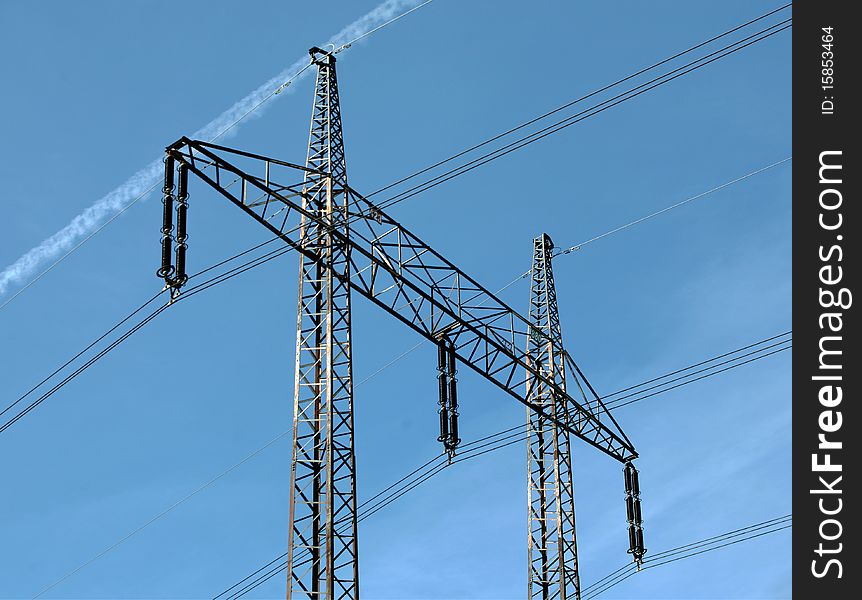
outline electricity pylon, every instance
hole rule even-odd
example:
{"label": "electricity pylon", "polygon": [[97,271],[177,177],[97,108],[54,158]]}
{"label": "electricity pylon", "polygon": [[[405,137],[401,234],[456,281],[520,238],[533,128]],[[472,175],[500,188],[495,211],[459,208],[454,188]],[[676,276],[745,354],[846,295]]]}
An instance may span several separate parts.
{"label": "electricity pylon", "polygon": [[[554,425],[627,466],[637,455],[633,445],[569,356],[570,380],[579,388],[577,399],[538,366],[528,353],[528,338],[551,346],[553,356],[565,355],[558,339],[549,337],[477,281],[347,184],[334,56],[315,47],[310,54],[318,70],[306,166],[184,137],[166,148],[161,268],[157,271],[174,297],[186,283],[188,180],[191,173],[301,255],[295,391],[295,425],[291,485],[288,597],[315,600],[357,599],[358,591],[350,310],[350,292],[358,293],[440,348],[441,402],[441,440],[451,456],[458,444],[456,366],[458,361]],[[532,401],[529,386],[542,385],[564,411]],[[631,522],[639,524],[639,496],[635,485],[626,500],[637,512]],[[173,231],[173,210],[176,201],[177,230]]]}
{"label": "electricity pylon", "polygon": [[[580,600],[580,585],[577,555],[571,453],[568,433],[541,413],[527,409],[528,445],[528,546],[529,564],[528,599]],[[559,390],[566,391],[566,371],[555,286],[551,261],[553,245],[549,236],[545,234],[534,239],[530,299],[530,322],[536,333],[527,339],[529,361],[544,378],[528,373],[528,399],[565,423],[569,418],[565,397],[560,397],[545,381],[554,382]]]}
{"label": "electricity pylon", "polygon": [[[293,446],[291,479],[287,598],[303,596],[314,599],[353,599],[358,597],[358,569],[351,336],[350,275],[349,246],[343,241],[349,237],[346,166],[334,55],[313,48],[310,52],[317,70],[301,207],[309,214],[301,216],[300,243],[310,253],[324,260],[314,260],[301,253],[297,326]],[[334,237],[335,230],[343,235]]]}

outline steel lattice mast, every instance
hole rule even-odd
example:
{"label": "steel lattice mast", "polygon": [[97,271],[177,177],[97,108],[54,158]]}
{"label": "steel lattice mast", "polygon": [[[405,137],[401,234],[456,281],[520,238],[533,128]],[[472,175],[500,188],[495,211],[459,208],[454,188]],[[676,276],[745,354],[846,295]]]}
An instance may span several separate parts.
{"label": "steel lattice mast", "polygon": [[[576,364],[564,350],[550,323],[543,329],[541,318],[524,317],[380,208],[347,185],[334,56],[314,47],[310,54],[318,69],[306,166],[184,137],[166,147],[161,265],[157,272],[175,298],[189,279],[186,274],[188,187],[190,174],[223,196],[301,255],[299,297],[287,597],[326,600],[358,598],[358,579],[350,309],[350,292],[357,292],[439,348],[438,367],[441,374],[441,439],[450,455],[458,445],[458,405],[455,389],[456,364],[464,365],[540,416],[545,429],[551,426],[551,454],[568,456],[568,433],[626,465],[626,499],[631,554],[639,565],[644,552],[637,473],[630,461],[638,456],[633,445]],[[574,555],[574,519],[558,518],[555,541],[573,540],[570,549],[564,543],[557,552],[562,556]],[[577,578],[577,566],[564,558],[557,568],[546,555],[543,569],[556,568],[565,582]],[[569,485],[553,497],[571,498],[571,462],[562,475],[553,470],[553,481]],[[271,252],[250,262],[260,264],[277,255]],[[533,349],[549,356],[546,369]],[[566,391],[561,356],[569,369]],[[547,596],[551,597],[549,578],[542,576]],[[550,460],[542,445],[543,466]],[[535,548],[548,551],[547,539]]]}
{"label": "steel lattice mast", "polygon": [[529,565],[528,598],[549,599],[581,599],[577,556],[571,454],[568,433],[544,415],[553,413],[560,422],[569,422],[569,412],[565,397],[558,394],[545,381],[553,382],[563,392],[566,388],[565,359],[551,260],[553,247],[550,237],[544,234],[534,240],[529,319],[536,332],[527,338],[527,348],[530,365],[543,375],[545,380],[529,372],[527,397],[530,402],[544,408],[543,413],[527,409],[528,444],[528,543]]}
{"label": "steel lattice mast", "polygon": [[303,248],[324,260],[310,259],[307,254],[300,254],[300,268],[297,331],[293,449],[291,479],[287,598],[308,598],[314,600],[354,599],[358,597],[358,572],[351,337],[350,277],[349,247],[343,240],[348,237],[346,169],[334,56],[314,47],[310,52],[317,69],[304,184],[302,191],[302,208],[317,219],[302,216],[299,242]]}

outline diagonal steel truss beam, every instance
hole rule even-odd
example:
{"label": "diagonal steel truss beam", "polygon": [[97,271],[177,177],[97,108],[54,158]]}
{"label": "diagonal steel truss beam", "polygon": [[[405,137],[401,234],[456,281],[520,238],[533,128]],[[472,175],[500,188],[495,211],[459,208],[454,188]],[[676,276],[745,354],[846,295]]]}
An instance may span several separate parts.
{"label": "diagonal steel truss beam", "polygon": [[[479,283],[353,189],[345,186],[349,200],[350,236],[331,228],[331,236],[349,249],[349,275],[335,273],[336,277],[347,278],[346,284],[434,343],[444,334],[449,339],[459,360],[506,392],[572,434],[619,461],[625,463],[638,455],[619,425],[580,373],[573,378],[583,395],[579,401],[529,363],[526,351],[528,337],[541,338],[545,335]],[[320,217],[304,209],[300,200],[304,193],[300,178],[313,169],[184,137],[166,149],[168,157],[183,166],[310,260],[325,262],[326,258],[300,242],[299,225],[301,218],[322,223]],[[563,419],[528,400],[527,386],[528,376],[540,381],[566,402],[568,412]],[[562,347],[554,350],[562,356]]]}

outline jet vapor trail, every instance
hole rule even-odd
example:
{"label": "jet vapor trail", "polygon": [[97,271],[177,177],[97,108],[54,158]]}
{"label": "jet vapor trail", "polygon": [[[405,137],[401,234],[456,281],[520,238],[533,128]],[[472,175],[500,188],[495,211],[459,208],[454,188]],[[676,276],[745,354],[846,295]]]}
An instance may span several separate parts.
{"label": "jet vapor trail", "polygon": [[[124,183],[97,201],[73,219],[68,225],[27,252],[0,273],[0,295],[5,294],[13,285],[24,281],[35,273],[41,266],[71,249],[84,237],[93,233],[109,218],[116,215],[130,204],[153,191],[160,181],[163,169],[162,158],[157,158],[134,174]],[[308,63],[308,56],[304,56],[238,101],[194,134],[193,138],[210,140],[219,137],[229,129],[235,129],[238,122],[261,107],[288,78],[295,77],[294,82],[309,74],[310,70],[301,71]],[[327,42],[338,48],[368,34],[390,21],[429,2],[417,0],[386,0],[368,13],[344,28]]]}

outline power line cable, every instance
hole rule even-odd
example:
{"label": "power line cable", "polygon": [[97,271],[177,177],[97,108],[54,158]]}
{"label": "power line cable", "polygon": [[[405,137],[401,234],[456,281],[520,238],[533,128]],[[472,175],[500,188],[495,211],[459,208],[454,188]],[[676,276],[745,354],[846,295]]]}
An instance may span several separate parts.
{"label": "power line cable", "polygon": [[[653,217],[725,188],[786,162],[792,159],[792,156],[782,160],[760,168],[741,176],[681,201],[653,213],[607,231],[558,253],[553,256],[569,255],[574,249],[579,249],[590,243],[643,222]],[[499,294],[521,280],[530,276],[532,271],[528,270],[510,281],[496,291],[495,295]],[[395,358],[387,366],[402,359],[420,347],[422,342],[410,348]],[[273,241],[280,238],[273,238]]]}
{"label": "power line cable", "polygon": [[[774,533],[791,527],[790,523],[791,515],[779,517],[758,523],[664,551],[646,560],[641,571],[671,563],[680,560]],[[583,589],[583,600],[591,600],[635,574],[639,572],[633,563],[629,563]],[[661,560],[668,556],[681,554],[685,554],[666,560]]]}
{"label": "power line cable", "polygon": [[[376,191],[365,197],[369,198],[374,195],[397,184],[410,179],[419,174],[426,172],[431,169],[442,164],[444,164],[455,158],[459,157],[471,151],[476,148],[482,147],[488,143],[506,135],[536,121],[541,119],[548,115],[553,114],[586,98],[590,97],[614,86],[621,82],[623,82],[632,78],[655,67],[670,61],[671,60],[688,52],[703,46],[710,42],[725,36],[752,23],[760,20],[791,5],[789,4],[764,14],[759,17],[732,29],[720,35],[692,47],[687,50],[666,59],[638,72],[593,92],[585,96],[560,107],[559,108],[549,112],[523,124],[499,135],[489,139],[475,146],[454,155],[436,164],[416,172],[415,173]],[[753,171],[734,180],[722,184],[695,196],[686,199],[671,206],[651,214],[607,232],[596,237],[581,243],[577,246],[581,247],[587,244],[627,228],[658,215],[678,207],[692,201],[725,188],[748,178],[772,168],[790,160],[793,157],[789,157],[780,161]],[[381,207],[386,207],[407,198],[398,199],[393,202],[391,202],[399,196],[397,195],[381,203]],[[281,236],[276,236],[244,252],[248,252],[254,249],[271,243],[281,238]],[[525,275],[522,275],[503,287],[500,291],[504,290]],[[299,226],[297,226],[292,229],[284,233],[283,235],[289,235],[289,234],[299,230]],[[719,52],[741,42],[741,40],[716,52]],[[693,62],[703,61],[707,57],[703,57]],[[546,130],[540,130],[540,131],[529,135],[533,136]],[[565,121],[581,114],[579,113],[562,121]],[[576,247],[571,247],[566,253],[570,252]],[[790,21],[789,19],[781,23],[786,23]],[[353,219],[361,218],[361,216],[357,216]],[[555,132],[556,131],[551,131],[548,135]],[[772,27],[777,27],[777,25],[773,25]],[[754,35],[758,35],[762,31]],[[415,188],[411,188],[408,192]],[[485,157],[480,157],[478,160]],[[433,179],[428,181],[430,182],[434,180]],[[465,163],[468,165],[472,163]],[[423,182],[420,186],[425,184]],[[667,76],[666,74],[661,77]],[[550,126],[553,127],[557,124]],[[529,271],[525,274],[528,275]],[[754,41],[760,41],[759,39]],[[689,65],[685,65],[683,68]],[[587,109],[588,111],[593,109]],[[717,57],[722,58],[723,56]],[[493,151],[497,152],[498,150]]]}
{"label": "power line cable", "polygon": [[598,580],[588,585],[581,588],[582,597],[605,582],[617,576],[623,571],[631,570],[633,566],[633,562],[626,562],[625,564]]}
{"label": "power line cable", "polygon": [[[621,82],[625,81],[634,77],[646,71],[650,70],[655,67],[665,63],[677,57],[687,53],[697,48],[704,46],[710,42],[725,36],[752,23],[760,20],[785,8],[790,5],[786,5],[775,10],[767,13],[753,20],[743,24],[724,33],[711,39],[701,43],[671,57],[653,65],[634,74],[626,78],[621,79],[616,82],[602,88],[577,100],[573,101],[546,114],[536,118],[534,120],[530,121],[526,124],[524,124],[508,131],[490,140],[487,140],[476,146],[474,148],[480,147],[493,140],[508,134],[519,129],[520,129],[528,124],[532,123],[543,118],[561,110],[586,98],[596,94],[606,89],[608,89],[616,85]],[[712,189],[697,196],[688,199],[657,212],[625,225],[601,235],[586,241],[579,245],[568,249],[566,253],[570,252],[575,249],[578,249],[584,245],[591,242],[621,230],[632,226],[647,219],[677,207],[681,205],[713,192],[723,188],[727,186],[764,171],[772,167],[787,161],[789,158],[783,160],[748,174],[742,177]],[[243,115],[230,124],[217,135],[213,138],[213,142],[216,138],[217,139],[229,131],[233,127],[240,122],[250,114],[253,112],[266,101],[274,95],[286,87],[292,81],[297,77],[303,73],[311,64],[307,65],[295,74],[281,86],[272,92],[258,103],[258,104],[253,107]],[[255,246],[238,254],[231,258],[227,259],[221,263],[216,263],[218,264],[209,268],[214,268],[219,265],[234,259],[235,258],[246,254],[258,248],[266,245],[279,238],[276,237]],[[66,257],[64,256],[53,264],[35,279],[32,281],[24,288],[20,290],[13,296],[2,305],[0,305],[0,310],[4,306],[25,289],[31,285],[43,275],[48,271],[54,267],[58,263]],[[150,188],[143,194],[137,198],[131,203],[125,207],[116,215],[111,219],[111,221],[127,210],[130,206],[149,193],[155,188],[157,184],[155,184]],[[398,19],[404,16],[413,10],[420,8],[432,0],[428,0],[428,1],[410,10],[382,25],[377,28],[381,28]],[[407,196],[396,200],[390,199],[388,202],[390,203],[385,206],[389,206],[415,194],[414,193]],[[465,153],[470,151],[470,149],[467,150],[441,162],[440,164],[447,162],[452,159]],[[349,42],[343,47],[338,51],[345,49],[351,44],[356,41],[362,37],[366,37],[364,35]],[[504,290],[517,280],[517,279],[511,282],[502,288],[500,291]],[[400,357],[396,358],[395,361],[399,360],[399,359],[412,351],[412,349],[406,352]],[[91,237],[108,224],[106,223],[90,236]],[[750,39],[763,32],[758,32],[758,34],[754,34],[753,36],[749,36],[749,38],[743,38],[746,40]],[[86,239],[77,246],[70,251],[66,256],[72,252],[86,240]],[[725,47],[728,48],[741,42],[736,42],[732,45]],[[546,130],[541,130],[537,133],[545,132],[548,128],[544,129]],[[412,178],[415,174],[404,179],[404,180]],[[373,192],[376,194],[383,189]],[[740,49],[746,46],[742,46],[736,49]],[[785,23],[790,20],[787,20],[781,23]],[[559,123],[567,121],[565,119]],[[377,29],[376,29],[366,35],[368,35]],[[557,128],[559,129],[554,130],[557,131],[562,128]],[[412,190],[416,188],[410,188],[412,189],[407,191]],[[419,346],[414,346],[415,349]],[[777,27],[775,25],[771,27]],[[720,50],[716,52],[721,52],[721,50]],[[699,61],[704,59],[698,59]],[[552,134],[555,131],[551,131]],[[541,139],[540,137],[535,139]],[[391,187],[391,185],[390,185],[386,187]],[[754,41],[759,41],[758,39]],[[706,56],[711,56],[710,54]],[[708,64],[707,62],[703,64]],[[534,133],[530,135],[535,135]],[[526,139],[525,137],[521,139]],[[568,118],[571,119],[571,117]],[[529,272],[526,273],[529,274]]]}
{"label": "power line cable", "polygon": [[383,28],[395,22],[413,12],[425,6],[434,0],[426,0],[426,1],[402,13],[382,24],[369,31],[358,36],[350,41],[343,44],[338,48],[333,51],[333,54],[337,54],[351,47],[355,43],[373,34]]}
{"label": "power line cable", "polygon": [[[276,441],[287,435],[290,431],[285,431],[251,454],[242,459],[240,462],[233,465],[216,477],[173,505],[165,511],[117,542],[109,548],[82,565],[53,584],[40,593],[43,593],[75,573],[115,547],[177,506],[213,483],[268,447]],[[270,252],[265,255],[247,262],[229,271],[212,278],[199,285],[191,287],[189,291],[196,293],[202,290],[227,280],[247,270],[274,258],[289,251],[289,248],[281,248]],[[717,359],[726,357],[738,352],[744,350],[761,345],[765,342],[771,341],[787,335],[791,333],[791,330],[777,335],[769,337],[754,343],[746,345],[733,351],[724,353],[710,359],[696,363],[685,368],[676,370],[659,377],[653,378],[635,386],[629,386],[604,397],[607,398],[618,394],[622,392],[631,390],[649,383],[653,383],[669,376],[678,374],[692,368],[706,364]],[[512,432],[525,429],[523,425],[519,425],[484,437],[469,443],[463,447],[466,448],[487,440],[497,438],[493,444],[485,444],[473,450],[490,445],[494,447],[474,455],[460,457],[451,463],[452,464],[516,443],[521,440],[517,439],[506,443],[498,444],[503,440],[514,437],[518,437],[519,434],[510,435],[505,438],[499,439],[499,437]],[[4,413],[61,370],[108,335],[133,316],[139,312],[159,296],[163,292],[159,292],[143,305],[134,311],[118,323],[55,371],[41,382],[35,386],[24,396],[3,411]],[[384,506],[392,502],[435,474],[440,471],[439,470],[429,474],[426,472],[418,477],[423,478],[417,482],[411,482],[407,488],[398,491],[396,495],[385,498],[382,502],[371,507],[372,514]],[[366,505],[394,487],[403,482],[413,475],[424,469],[440,459],[443,455],[441,454],[433,458],[415,470],[369,499],[364,502],[361,506]],[[143,322],[138,324],[133,330],[124,335],[126,336],[115,343],[83,367],[86,368],[106,353],[129,335],[138,329],[150,319],[160,312],[158,308],[154,315],[152,312]],[[360,382],[357,386],[363,383],[380,372],[387,367],[392,365],[396,361],[390,361],[383,369],[379,369]],[[60,388],[82,371],[83,370],[79,370],[60,384]],[[192,278],[197,277],[203,273],[209,271],[211,267],[193,275]],[[54,386],[57,389],[52,389],[48,394],[53,394],[59,387]],[[35,407],[35,405],[31,405],[26,412]],[[25,412],[18,416],[15,420],[27,413]],[[42,397],[37,402],[43,401],[46,397]],[[4,425],[5,429],[11,422]],[[437,465],[431,468],[436,469]],[[750,355],[750,352],[744,356]],[[616,406],[612,407],[608,408],[617,408]],[[675,388],[680,386],[672,386]]]}
{"label": "power line cable", "polygon": [[693,552],[690,552],[683,555],[670,559],[648,564],[643,569],[643,570],[660,566],[695,556],[708,552],[753,539],[757,538],[786,529],[791,528],[793,524],[787,524],[772,529],[755,534],[746,536],[721,544]]}
{"label": "power line cable", "polygon": [[[249,252],[255,249],[265,245],[273,241],[275,240],[273,239],[279,239],[277,238],[272,239],[274,240],[269,240],[260,244],[259,245],[242,252],[238,255],[235,256],[241,256],[248,253]],[[245,115],[236,121],[228,127],[228,130],[231,126],[232,127],[243,118],[252,112],[253,111],[248,111],[250,112],[245,114],[247,115]],[[226,132],[226,130],[224,131],[215,138],[212,139],[216,139],[222,135]],[[416,7],[410,11],[407,12],[412,12],[412,10],[415,10],[422,6],[424,6],[424,4],[422,5],[421,5],[418,7]],[[222,261],[224,262],[220,264],[223,264],[225,262],[227,262],[233,259],[233,258],[229,259],[225,260],[227,261]],[[392,361],[393,363],[399,359],[401,357],[395,357],[397,358],[393,361]],[[371,377],[372,377],[377,373],[375,373],[373,374],[366,379],[366,380],[370,378]],[[221,282],[222,281],[218,281],[215,283],[210,285],[214,285]],[[6,407],[8,408],[3,411],[5,414],[6,410],[7,410],[12,407]],[[112,221],[114,217],[115,218],[120,215],[118,214],[116,215],[112,218]],[[282,251],[278,254],[280,255],[284,253],[284,251]],[[127,206],[127,207],[122,210],[124,211],[130,206]],[[225,280],[228,279],[234,275],[230,275],[232,276],[226,278]],[[386,365],[382,368],[385,368],[390,365]],[[463,459],[458,459],[461,460],[466,460],[466,458],[461,458]],[[137,330],[137,328],[133,330],[132,333]],[[487,450],[490,451],[495,449],[497,448],[492,448],[491,450]],[[428,2],[424,3],[426,4],[432,0],[428,0]],[[405,355],[410,352],[409,349],[407,353],[405,353]],[[107,226],[107,223],[102,226],[103,228],[106,224]],[[76,357],[81,355],[80,354],[76,356],[75,358],[78,358]],[[92,345],[87,348],[88,350]],[[298,73],[295,75],[296,77],[299,73]],[[376,31],[376,29],[374,30],[371,32]],[[452,461],[455,462],[460,462],[458,461]],[[785,159],[785,161],[787,160],[788,160],[790,159]],[[774,163],[777,164],[781,164],[779,163]],[[196,290],[199,291],[203,291],[201,290]],[[1,309],[3,307],[1,306],[0,306]],[[506,445],[510,445],[508,444],[503,444]],[[263,264],[261,263],[263,262],[259,263],[259,264]],[[258,265],[254,265],[252,266],[256,266]],[[215,267],[211,267],[209,268],[213,268]],[[100,338],[98,339],[102,339],[104,338]],[[398,19],[396,18],[397,19],[392,19],[394,20]],[[781,162],[785,162],[783,161],[781,161]],[[74,360],[74,357],[73,359],[71,360]],[[360,36],[363,37],[365,36]],[[299,72],[301,73],[302,71]],[[262,261],[265,262],[267,261]],[[111,346],[114,347],[116,346]],[[61,369],[63,368],[62,366]],[[403,16],[402,14],[401,16]],[[398,18],[400,18],[399,16]],[[384,25],[386,25],[385,23]],[[774,166],[773,164],[772,166]],[[769,168],[768,166],[767,168]],[[732,181],[731,183],[733,183]],[[591,239],[590,241],[592,241]],[[269,260],[268,258],[267,260]],[[191,295],[190,293],[189,295]],[[124,337],[123,339],[125,339]],[[65,364],[64,366],[66,366]],[[39,385],[41,385],[40,383]],[[1,412],[0,414],[2,414]],[[0,431],[2,431],[1,429]],[[480,454],[482,454],[481,452]],[[468,456],[467,458],[469,458]],[[52,266],[53,268],[53,265]],[[20,294],[20,291],[19,292]],[[148,320],[147,321],[148,323]],[[55,372],[56,374],[56,371]],[[52,375],[53,377],[53,374]],[[49,377],[50,379],[50,376]],[[16,403],[17,405],[17,402]]]}
{"label": "power line cable", "polygon": [[0,417],[16,406],[32,393],[89,350],[153,302],[162,294],[164,290],[157,293],[123,318],[76,354],[48,375],[0,412]]}
{"label": "power line cable", "polygon": [[[601,400],[612,399],[608,404],[617,403],[623,400],[640,394],[644,392],[655,390],[667,384],[682,380],[694,375],[706,372],[710,370],[768,350],[792,342],[792,338],[784,337],[778,341],[764,346],[765,341],[760,341],[756,349],[737,356],[733,356],[715,364],[708,364],[719,360],[721,356],[715,357],[689,366],[656,378],[648,382],[643,382],[626,390],[621,390],[601,397]],[[744,349],[738,349],[724,355],[738,354]],[[627,394],[613,398],[624,391],[630,391]],[[692,370],[701,365],[709,365],[700,369]],[[649,387],[648,383],[660,382]],[[684,373],[674,378],[678,373]]]}
{"label": "power line cable", "polygon": [[[423,169],[415,172],[371,193],[367,197],[373,196],[475,150],[559,112],[571,106],[636,77],[726,36],[791,6],[789,3],[682,51],[574,100],[530,120]],[[81,246],[141,199],[147,196],[157,187],[158,183],[154,184],[122,208],[118,213],[61,257],[41,272],[32,280],[3,303],[0,310],[16,297],[35,283]],[[309,63],[265,97],[248,111],[231,123],[209,141],[217,140],[279,92],[312,65]],[[428,0],[422,4],[407,11],[371,31],[352,40],[336,50],[337,53],[348,48],[357,41],[431,2],[433,0]],[[402,198],[392,203],[396,203],[407,198]]]}
{"label": "power line cable", "polygon": [[[219,284],[293,250],[290,246],[277,249],[247,262],[190,288],[172,301],[166,302],[149,313],[123,334],[34,401],[0,426],[0,434],[67,384],[173,304]],[[109,335],[150,304],[165,291],[162,290],[117,323],[93,342],[8,406],[0,414],[4,414],[34,392],[45,383]]]}
{"label": "power line cable", "polygon": [[630,386],[602,396],[602,399],[609,399],[618,395],[660,380],[715,361],[764,344],[780,338],[785,338],[793,333],[791,329],[783,332],[757,341],[693,364],[687,366],[632,386]]}
{"label": "power line cable", "polygon": [[188,500],[218,481],[262,452],[276,442],[291,432],[286,431],[260,447],[237,463],[213,477],[142,524],[106,548],[40,591],[34,598],[38,598],[91,564],[117,547],[156,521],[160,519]]}
{"label": "power line cable", "polygon": [[791,2],[741,24],[724,32],[659,61],[595,90],[520,124],[454,154],[429,166],[416,171],[370,193],[365,197],[370,198],[425,173],[511,134],[525,128],[572,106],[617,86],[698,49],[792,6]]}
{"label": "power line cable", "polygon": [[[443,470],[448,464],[440,465],[434,464],[443,456],[439,454],[395,483],[362,504],[367,505],[369,501],[375,499],[413,476],[412,480],[382,500],[373,505],[363,513],[362,519],[366,518],[407,493]],[[473,458],[521,442],[523,434],[507,435],[514,431],[522,431],[526,433],[526,425],[517,425],[471,442],[466,446],[472,446],[480,442],[495,438],[494,442],[473,448],[470,453],[453,460],[452,464]],[[285,553],[213,598],[216,600],[220,598],[266,568],[282,559],[286,558],[287,554]],[[745,345],[733,351],[720,354],[710,360],[715,360],[775,339],[792,332],[788,331],[782,334],[771,336],[757,342]],[[261,576],[261,580],[251,583],[252,587],[235,593],[244,594],[286,568],[286,562]],[[709,360],[699,362],[682,369],[678,369],[659,377],[649,379],[639,385],[652,383],[662,378],[677,374],[690,367],[706,364]],[[702,379],[698,378],[673,387],[675,388]],[[491,447],[481,451],[476,451],[489,444]],[[632,390],[638,386],[631,386],[625,390]],[[620,406],[612,407],[609,404],[608,408],[612,410]],[[656,395],[667,390],[662,390],[651,395]],[[230,596],[235,599],[241,596]],[[518,438],[512,440],[512,436]]]}
{"label": "power line cable", "polygon": [[[792,160],[792,155],[786,158],[755,170],[695,195],[622,225],[613,228],[579,243],[554,252],[552,257],[568,255],[583,248],[589,244],[642,223],[648,220],[716,192],[787,162]],[[497,293],[504,291],[519,281],[530,276],[531,271],[527,270],[503,286]]]}
{"label": "power line cable", "polygon": [[138,201],[150,193],[155,188],[157,184],[149,188],[145,192],[123,207],[109,219],[75,245],[68,251],[43,270],[25,285],[19,289],[0,305],[0,311],[4,308],[22,293],[28,289],[88,241],[127,211]]}
{"label": "power line cable", "polygon": [[[258,245],[251,249],[245,251],[239,254],[241,255],[245,254],[256,248],[260,247],[269,243],[274,240],[270,240],[268,241]],[[401,357],[396,357],[396,358],[393,362],[393,363],[399,359]],[[410,350],[407,352],[402,355],[403,356],[410,352]],[[12,423],[8,423],[7,426],[10,424]],[[785,161],[788,160],[789,159],[785,159]],[[228,259],[228,261],[231,260],[232,259]],[[774,163],[777,164],[781,164],[779,163]],[[631,223],[634,224],[635,224],[635,222]],[[227,261],[223,261],[223,262],[227,262]],[[747,361],[745,362],[749,362],[751,361]],[[629,402],[630,403],[625,403],[627,404],[631,403]],[[234,125],[236,123],[235,121]],[[780,161],[783,162],[784,162],[784,161]],[[773,166],[775,165],[770,165]],[[770,167],[765,167],[768,168]],[[593,240],[588,240],[591,241]],[[135,331],[137,330],[136,328]],[[782,348],[785,349],[787,348]],[[373,373],[372,376],[374,375]],[[673,386],[676,387],[678,386]],[[732,181],[731,183],[733,183]],[[255,266],[257,266],[256,264]],[[755,358],[754,360],[756,360]],[[386,366],[388,366],[387,364]],[[700,379],[699,377],[698,379]],[[636,399],[635,401],[637,401]],[[2,431],[1,429],[0,431]],[[7,409],[8,411],[8,408]]]}
{"label": "power line cable", "polygon": [[791,27],[792,19],[788,19],[745,38],[746,43],[740,40],[723,48],[610,98],[494,150],[392,196],[379,204],[380,209],[385,209],[495,160],[589,118],[661,86],[766,39]]}
{"label": "power line cable", "polygon": [[[518,439],[496,444],[492,447],[480,452],[473,452],[463,455],[449,463],[434,466],[428,471],[416,477],[409,483],[396,492],[387,497],[384,502],[376,504],[363,512],[356,521],[360,522],[368,518],[380,510],[439,473],[452,464],[468,460],[487,453],[517,443],[522,440]],[[287,568],[287,552],[283,554],[234,585],[214,597],[214,600],[221,598],[227,594],[231,593],[227,600],[239,598]],[[254,581],[250,582],[244,587],[238,590],[236,588],[271,565],[279,561],[283,561],[259,577]],[[308,552],[301,552],[296,555],[298,559]],[[523,429],[523,425],[516,428]]]}
{"label": "power line cable", "polygon": [[[0,413],[0,417],[21,401],[96,344],[157,298],[163,292],[159,292],[154,296],[119,322],[73,357],[6,408]],[[757,170],[705,192],[682,201],[646,217],[639,219],[621,227],[616,228],[570,248],[559,254],[567,254],[574,248],[579,248],[590,242],[645,220],[651,216],[664,212],[692,200],[747,178],[755,174],[761,173],[767,169],[787,161],[789,158]],[[226,264],[255,250],[265,246],[281,238],[274,237],[220,261],[204,269],[191,277],[196,277]],[[367,377],[366,380],[376,375],[381,371],[389,367],[420,347],[423,343],[420,342],[393,359],[376,372]],[[256,261],[266,257],[260,264],[288,252],[291,248],[279,248],[253,260]],[[530,273],[528,270],[524,275],[520,276],[501,288],[497,293],[501,292],[517,281]],[[620,390],[603,397],[609,398],[627,390]],[[1,433],[8,425],[7,423],[0,431]],[[295,227],[288,234],[299,228]],[[250,263],[244,263],[243,267]],[[683,370],[691,368],[687,367]]]}
{"label": "power line cable", "polygon": [[579,250],[585,246],[598,240],[614,234],[674,209],[723,189],[729,186],[761,173],[792,160],[792,155],[783,159],[751,172],[701,193],[654,212],[594,237],[580,243],[557,252],[557,255],[567,254]]}
{"label": "power line cable", "polygon": [[617,409],[666,392],[707,378],[773,355],[792,348],[789,344],[788,346],[780,348],[730,366],[724,368],[717,371],[688,380],[658,391],[647,394],[625,402],[615,404],[608,408]]}
{"label": "power line cable", "polygon": [[[642,568],[641,571],[656,567],[661,566],[702,554],[775,533],[792,527],[792,524],[788,524],[748,536],[743,537],[718,545],[710,547],[665,561],[647,565]],[[628,572],[619,574],[605,584],[599,589],[595,589],[589,593],[582,596],[583,600],[591,600],[606,591],[632,576],[640,572],[632,565],[628,565]]]}
{"label": "power line cable", "polygon": [[[131,201],[125,205],[109,219],[75,245],[71,249],[40,272],[31,280],[0,305],[0,311],[23,292],[28,289],[82,246],[137,203],[155,190],[160,182],[156,182]],[[257,110],[276,95],[280,93],[312,66],[313,62],[308,63],[273,90],[248,110],[229,124],[208,141],[213,142],[219,139]],[[394,22],[434,1],[426,0],[425,2],[402,13],[369,31],[340,46],[332,53],[339,53],[350,48],[356,42],[369,36]]]}
{"label": "power line cable", "polygon": [[655,554],[647,558],[646,563],[654,562],[701,548],[707,546],[720,543],[732,538],[744,536],[768,528],[784,524],[792,520],[792,512],[784,515],[763,521],[700,540],[663,551]]}
{"label": "power line cable", "polygon": [[[14,416],[8,419],[0,428],[0,433],[4,432],[10,427],[63,387],[128,338],[152,320],[168,307],[170,303],[166,302],[145,317],[117,339],[88,360],[74,371]],[[18,403],[21,399],[18,399],[13,405]]]}

